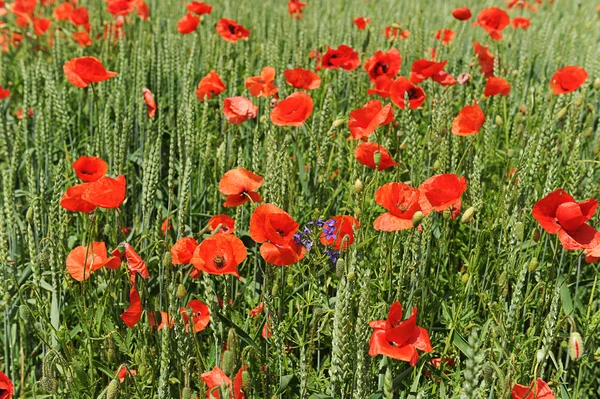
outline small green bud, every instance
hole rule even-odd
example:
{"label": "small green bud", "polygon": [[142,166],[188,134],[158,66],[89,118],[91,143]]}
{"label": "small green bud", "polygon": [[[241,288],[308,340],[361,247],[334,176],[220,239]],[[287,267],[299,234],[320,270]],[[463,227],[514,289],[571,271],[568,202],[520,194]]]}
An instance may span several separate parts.
{"label": "small green bud", "polygon": [[234,328],[230,328],[228,332],[227,345],[228,350],[233,351],[231,352],[235,355],[237,353],[238,349],[238,338],[236,332]]}
{"label": "small green bud", "polygon": [[583,104],[584,100],[585,99],[583,95],[579,95],[575,100],[574,104],[578,109]]}
{"label": "small green bud", "polygon": [[473,219],[474,217],[475,209],[474,207],[470,207],[464,212],[461,218],[461,222],[467,224],[465,223],[470,223]]}
{"label": "small green bud", "polygon": [[461,282],[466,285],[468,283],[470,276],[468,273],[464,273],[461,277]]}
{"label": "small green bud", "polygon": [[508,158],[512,158],[514,155],[514,149],[510,148],[507,151],[507,156]]}
{"label": "small green bud", "polygon": [[162,263],[165,268],[171,268],[173,264],[172,263],[172,256],[170,252],[166,252],[163,257]]}
{"label": "small green bud", "polygon": [[113,379],[110,383],[106,391],[106,399],[116,399],[118,398],[119,390],[119,380],[117,379]]}
{"label": "small green bud", "polygon": [[272,296],[277,296],[279,292],[279,287],[280,289],[278,282],[274,282],[272,289]]}
{"label": "small green bud", "polygon": [[252,388],[253,384],[252,375],[247,369],[242,372],[242,389],[245,393],[249,393]]}
{"label": "small green bud", "polygon": [[497,115],[496,115],[495,119],[495,123],[497,127],[502,127],[503,125],[503,120],[501,116]]}
{"label": "small green bud", "polygon": [[354,271],[350,271],[347,276],[349,281],[355,281],[357,276],[356,277],[356,273]]}
{"label": "small green bud", "polygon": [[45,392],[48,393],[54,393],[57,389],[57,381],[51,377],[43,376],[39,381],[40,388]]}
{"label": "small green bud", "polygon": [[231,350],[226,350],[223,355],[222,368],[223,372],[227,375],[229,376],[232,374],[234,366],[234,356]]}
{"label": "small green bud", "polygon": [[30,309],[28,305],[24,304],[23,304],[19,306],[19,315],[22,321],[26,323],[33,323],[33,316]]}
{"label": "small green bud", "polygon": [[569,337],[568,345],[569,353],[571,360],[576,361],[580,359],[583,354],[584,350],[584,343],[582,338],[580,334],[576,332],[572,332]]}
{"label": "small green bud", "polygon": [[518,241],[521,242],[523,241],[524,237],[524,224],[521,222],[517,222],[515,225],[515,235]]}
{"label": "small green bud", "polygon": [[413,227],[415,227],[415,228],[419,226],[424,218],[424,216],[423,212],[419,211],[418,211],[413,214],[412,221]]}
{"label": "small green bud", "polygon": [[286,278],[288,287],[293,288],[295,285],[295,278],[294,273],[288,273]]}
{"label": "small green bud", "polygon": [[556,120],[560,120],[566,116],[568,109],[566,106],[564,107],[558,111],[555,117]]}
{"label": "small green bud", "polygon": [[187,295],[187,290],[184,285],[180,283],[177,288],[176,295],[177,298],[181,300],[182,299]]}
{"label": "small green bud", "polygon": [[189,387],[184,387],[182,390],[181,395],[181,399],[192,399],[193,392],[191,388]]}
{"label": "small green bud", "polygon": [[345,261],[343,258],[339,258],[336,263],[336,274],[340,279],[345,273]]}
{"label": "small green bud", "polygon": [[373,155],[373,158],[375,166],[378,167],[380,164],[382,157],[381,153],[379,151],[375,151]]}
{"label": "small green bud", "polygon": [[436,160],[432,166],[432,168],[433,172],[437,172],[440,169],[441,165],[440,161],[438,160]]}
{"label": "small green bud", "polygon": [[533,241],[538,242],[539,242],[540,238],[541,238],[541,234],[540,230],[536,228],[536,230],[535,228],[532,234],[532,237]]}
{"label": "small green bud", "polygon": [[451,215],[451,210],[449,209],[445,209],[442,214],[445,219],[449,219]]}
{"label": "small green bud", "polygon": [[359,194],[363,189],[363,185],[360,179],[357,179],[354,184],[354,192],[355,194]]}
{"label": "small green bud", "polygon": [[528,271],[531,273],[535,272],[537,269],[539,263],[537,258],[532,258],[528,264]]}
{"label": "small green bud", "polygon": [[599,90],[600,90],[600,77],[598,77],[594,80],[593,85],[594,89]]}

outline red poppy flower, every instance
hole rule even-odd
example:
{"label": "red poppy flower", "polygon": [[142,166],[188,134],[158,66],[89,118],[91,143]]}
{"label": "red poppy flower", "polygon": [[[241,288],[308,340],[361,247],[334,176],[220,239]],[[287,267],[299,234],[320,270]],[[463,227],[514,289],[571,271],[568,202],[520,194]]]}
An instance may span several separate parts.
{"label": "red poppy flower", "polygon": [[268,316],[267,320],[264,324],[261,333],[261,337],[262,335],[263,339],[267,339],[271,337],[272,335],[271,320],[271,316]]}
{"label": "red poppy flower", "polygon": [[89,183],[82,184],[76,185],[67,189],[65,193],[62,197],[60,202],[60,206],[69,211],[74,212],[79,212],[90,213],[95,209],[95,205],[92,204],[82,198],[83,193],[88,189]]}
{"label": "red poppy flower", "polygon": [[341,68],[348,71],[351,71],[357,68],[360,64],[360,60],[357,52],[347,45],[340,45],[337,49],[333,49],[328,46],[328,51],[323,56],[321,60],[321,67],[327,69],[336,69]]}
{"label": "red poppy flower", "polygon": [[171,222],[171,218],[169,215],[163,222],[161,226],[161,230],[164,236],[165,235],[166,235],[168,230],[171,230],[172,228]]}
{"label": "red poppy flower", "polygon": [[441,29],[436,32],[435,37],[436,40],[441,40],[443,45],[447,45],[452,41],[455,36],[455,32],[453,30],[447,29]]}
{"label": "red poppy flower", "polygon": [[[382,146],[376,143],[372,142],[365,142],[357,146],[355,150],[355,158],[362,164],[372,169],[376,168],[380,171],[385,170],[398,164],[391,158],[387,150]],[[374,156],[378,151],[381,156],[381,159],[377,167],[375,163]]]}
{"label": "red poppy flower", "polygon": [[235,168],[225,173],[219,183],[219,191],[223,194],[228,196],[224,204],[225,207],[237,207],[249,201],[254,203],[258,203],[262,201],[262,197],[255,191],[262,186],[264,179],[260,176],[255,174],[244,168]]}
{"label": "red poppy flower", "polygon": [[400,70],[402,62],[402,59],[400,53],[396,48],[392,48],[388,52],[384,53],[382,51],[378,51],[365,63],[364,67],[367,72],[372,83],[376,83],[380,76],[387,76],[390,80],[396,77]]}
{"label": "red poppy flower", "polygon": [[298,19],[298,20],[302,18],[303,8],[308,4],[303,2],[299,0],[289,0],[288,3],[288,11],[291,17],[294,18]]}
{"label": "red poppy flower", "polygon": [[515,28],[520,28],[526,30],[530,27],[530,20],[529,18],[521,17],[516,17],[511,21],[511,25]]}
{"label": "red poppy flower", "polygon": [[251,310],[250,310],[249,314],[254,317],[256,317],[262,313],[264,307],[264,303],[262,302],[260,302],[256,307]]}
{"label": "red poppy flower", "polygon": [[114,16],[126,16],[134,11],[134,5],[132,1],[126,0],[114,0],[109,2],[107,6],[107,11]]}
{"label": "red poppy flower", "polygon": [[251,217],[250,224],[250,235],[253,240],[258,243],[262,243],[260,250],[261,255],[266,262],[279,266],[285,266],[290,265],[299,261],[303,258],[306,251],[304,247],[296,243],[293,238],[299,226],[298,223],[293,220],[289,214],[276,206],[271,204],[263,204],[256,208]]}
{"label": "red poppy flower", "polygon": [[460,208],[459,204],[462,206],[461,197],[467,187],[467,183],[464,176],[459,178],[456,174],[441,174],[428,178],[418,187],[422,194],[420,200],[421,208],[426,209],[428,214],[430,208],[440,213],[447,209],[451,208],[456,209],[460,212]]}
{"label": "red poppy flower", "polygon": [[73,9],[69,16],[69,19],[72,24],[76,26],[82,26],[86,27],[86,30],[88,30],[89,24],[89,20],[88,9],[85,7],[80,7],[82,8]]}
{"label": "red poppy flower", "polygon": [[235,223],[234,219],[229,216],[224,214],[220,214],[212,217],[208,222],[208,225],[210,229],[212,234],[214,234],[216,229],[219,227],[218,234],[233,234],[235,227]]}
{"label": "red poppy flower", "polygon": [[597,236],[594,240],[594,244],[590,244],[590,248],[586,249],[585,250],[584,252],[586,256],[585,259],[587,263],[594,263],[600,260],[600,237]]}
{"label": "red poppy flower", "polygon": [[382,34],[388,39],[394,40],[399,39],[401,40],[409,38],[411,34],[408,30],[404,30],[400,28],[400,24],[394,24],[394,26],[389,26],[385,27],[382,31]]}
{"label": "red poppy flower", "polygon": [[491,7],[482,10],[478,15],[477,24],[483,28],[490,36],[494,40],[501,40],[502,36],[501,31],[509,25],[510,21],[508,14],[504,11],[496,7]]}
{"label": "red poppy flower", "polygon": [[7,375],[0,371],[0,399],[12,399],[14,392],[14,387],[12,382],[8,377]]}
{"label": "red poppy flower", "polygon": [[226,98],[223,104],[223,111],[228,122],[232,124],[240,124],[244,122],[248,119],[256,118],[258,110],[258,107],[253,104],[251,100],[241,96]]}
{"label": "red poppy flower", "polygon": [[353,20],[354,24],[356,25],[359,30],[363,30],[366,28],[370,21],[370,18],[365,18],[361,16]]}
{"label": "red poppy flower", "polygon": [[0,100],[2,100],[6,98],[10,97],[10,91],[6,89],[2,88],[2,86],[0,86]]}
{"label": "red poppy flower", "polygon": [[319,87],[321,82],[320,77],[315,73],[309,70],[304,69],[300,68],[296,68],[291,70],[285,70],[284,75],[287,83],[293,87],[298,89],[311,90],[315,89]]}
{"label": "red poppy flower", "polygon": [[463,21],[468,20],[471,18],[472,14],[469,8],[467,7],[460,7],[462,8],[457,8],[453,10],[452,14],[454,18],[460,21]]}
{"label": "red poppy flower", "polygon": [[205,4],[204,2],[192,1],[194,2],[189,3],[186,7],[188,11],[198,15],[211,14],[212,10],[212,5]]}
{"label": "red poppy flower", "polygon": [[274,82],[276,71],[273,67],[269,66],[263,68],[260,76],[256,76],[247,78],[245,82],[245,87],[248,88],[252,96],[259,97],[263,96],[268,97],[274,95],[278,92],[278,88],[275,86]]}
{"label": "red poppy flower", "polygon": [[133,328],[137,324],[141,318],[142,314],[142,307],[140,297],[135,286],[130,289],[129,299],[130,297],[130,305],[126,311],[120,316],[123,321],[129,328]]}
{"label": "red poppy flower", "polygon": [[478,133],[485,121],[485,116],[475,100],[474,105],[464,106],[452,123],[452,133],[459,136],[466,136]]}
{"label": "red poppy flower", "polygon": [[247,251],[245,246],[241,240],[232,234],[219,234],[206,238],[195,250],[193,256],[190,262],[196,269],[215,275],[231,274],[239,278],[237,267],[247,258]]}
{"label": "red poppy flower", "polygon": [[420,107],[425,102],[426,96],[422,88],[415,85],[408,79],[402,76],[393,81],[390,88],[390,96],[391,100],[395,105],[404,110],[406,106],[405,101],[405,95],[408,95],[410,108],[414,110]]}
{"label": "red poppy flower", "polygon": [[106,176],[96,181],[92,182],[82,194],[81,199],[88,202],[97,207],[108,209],[117,208],[123,203],[126,195],[126,178],[122,175],[118,175],[116,179]]}
{"label": "red poppy flower", "polygon": [[333,246],[334,250],[347,249],[354,241],[354,229],[358,229],[360,226],[359,221],[355,218],[351,216],[337,215],[326,221],[326,224],[333,222],[333,230],[332,234],[328,234],[324,231],[321,233],[320,238],[321,243],[326,246]]}
{"label": "red poppy flower", "polygon": [[73,279],[80,282],[88,279],[93,272],[114,261],[114,257],[108,257],[105,242],[94,242],[89,246],[79,246],[70,251],[66,260],[66,269]]}
{"label": "red poppy flower", "polygon": [[191,13],[188,13],[180,19],[177,26],[178,28],[178,32],[182,34],[189,34],[196,31],[197,27],[200,22],[200,18],[196,16]]}
{"label": "red poppy flower", "polygon": [[470,74],[466,73],[461,73],[457,78],[458,83],[462,85],[467,83],[469,82],[471,78]]}
{"label": "red poppy flower", "polygon": [[171,248],[172,264],[177,265],[190,264],[193,254],[195,250],[199,244],[194,238],[190,237],[183,237],[178,240]]}
{"label": "red poppy flower", "polygon": [[456,79],[454,79],[454,77],[448,73],[444,71],[440,71],[432,76],[432,79],[436,82],[443,86],[451,86],[457,83]]}
{"label": "red poppy flower", "polygon": [[587,249],[593,247],[597,244],[597,231],[586,223],[592,218],[598,206],[598,202],[594,199],[589,199],[579,203],[562,189],[557,189],[540,200],[533,206],[532,213],[533,217],[538,221],[543,229],[550,234],[557,234],[564,248],[568,250],[574,250]]}
{"label": "red poppy flower", "polygon": [[108,165],[105,161],[100,158],[92,156],[80,156],[72,165],[78,178],[85,182],[94,182],[105,176],[108,170]]}
{"label": "red poppy flower", "polygon": [[570,93],[576,90],[584,84],[588,77],[586,70],[578,66],[566,66],[555,72],[550,81],[550,88],[552,89],[554,94],[565,94]]}
{"label": "red poppy flower", "polygon": [[511,392],[512,399],[555,399],[555,396],[551,390],[546,382],[539,378],[535,381],[535,387],[533,382],[530,386],[519,385],[521,384],[515,384]]}
{"label": "red poppy flower", "polygon": [[148,269],[145,263],[141,257],[137,253],[130,244],[125,242],[123,245],[124,247],[124,257],[126,258],[128,270],[129,270],[132,282],[136,274],[138,274],[143,278],[147,279],[151,277],[150,276]]}
{"label": "red poppy flower", "polygon": [[402,305],[397,301],[390,306],[390,308],[387,320],[381,320],[371,321],[370,325],[374,330],[370,340],[369,356],[373,356],[382,355],[408,362],[411,366],[415,366],[419,357],[417,349],[426,352],[431,352],[433,351],[427,330],[416,325],[417,319],[417,308],[414,306],[411,316],[406,320],[402,321]]}
{"label": "red poppy flower", "polygon": [[85,48],[93,44],[93,42],[89,35],[87,31],[83,31],[81,32],[74,32],[72,35],[72,39],[78,43],[82,48]]}
{"label": "red poppy flower", "polygon": [[242,373],[248,369],[248,366],[242,366],[238,371],[234,379],[234,399],[246,399],[246,397],[242,389],[243,382],[242,379]]}
{"label": "red poppy flower", "polygon": [[390,98],[390,91],[393,81],[394,80],[386,75],[380,75],[375,81],[375,87],[367,90],[367,95],[377,95],[383,98]]}
{"label": "red poppy flower", "polygon": [[446,64],[447,60],[441,62],[437,62],[430,60],[420,59],[413,62],[411,70],[410,81],[414,83],[419,83],[428,78],[432,77],[436,74],[442,71]]}
{"label": "red poppy flower", "polygon": [[180,308],[180,313],[186,327],[186,332],[190,331],[189,330],[189,318],[188,314],[187,309],[191,309],[192,313],[193,327],[195,333],[198,333],[206,328],[210,321],[210,314],[209,307],[204,303],[196,299],[191,299],[193,300],[189,301],[186,308]]}
{"label": "red poppy flower", "polygon": [[203,373],[201,377],[205,384],[207,388],[206,393],[206,398],[211,399],[211,397],[218,399],[220,399],[219,393],[217,388],[214,392],[213,389],[218,387],[225,386],[229,387],[229,390],[232,390],[232,382],[222,370],[216,365],[210,372]]}
{"label": "red poppy flower", "polygon": [[68,20],[72,11],[73,11],[73,7],[71,3],[67,2],[65,2],[56,7],[53,13],[53,18],[57,21],[59,21]]}
{"label": "red poppy flower", "polygon": [[429,209],[422,209],[420,203],[421,191],[406,184],[393,182],[385,184],[376,190],[375,197],[375,201],[389,211],[379,216],[374,222],[374,228],[378,230],[391,232],[401,230],[413,228],[412,218],[415,212],[420,211],[427,215]]}
{"label": "red poppy flower", "polygon": [[42,35],[49,29],[51,25],[51,21],[49,19],[41,18],[34,18],[33,20],[34,32],[37,36],[41,36]]}
{"label": "red poppy flower", "polygon": [[[161,322],[157,327],[157,331],[160,331],[165,328],[172,329],[175,323],[175,318],[167,313],[168,312],[160,311],[161,321]],[[150,320],[150,325],[155,327],[156,323],[154,319],[153,313],[150,313],[150,315],[148,315],[153,317]]]}
{"label": "red poppy flower", "polygon": [[63,70],[70,83],[80,88],[85,88],[91,83],[95,83],[107,80],[118,75],[118,73],[109,71],[106,70],[99,59],[91,56],[84,56],[86,57],[74,58],[65,63],[63,67]]}
{"label": "red poppy flower", "polygon": [[125,366],[121,366],[116,374],[118,379],[120,383],[123,383],[125,379],[128,375],[134,376],[138,375],[137,374],[136,370],[129,369]]}
{"label": "red poppy flower", "polygon": [[493,77],[487,78],[484,94],[487,97],[498,95],[507,96],[510,92],[511,88],[507,80],[501,78]]}
{"label": "red poppy flower", "polygon": [[155,116],[157,107],[154,98],[153,93],[148,89],[143,87],[142,91],[144,100],[147,106],[148,112],[148,119],[152,119]]}
{"label": "red poppy flower", "polygon": [[363,140],[367,140],[371,133],[372,133],[380,126],[387,125],[393,121],[394,115],[391,104],[389,104],[383,107],[379,100],[371,100],[361,108],[356,109],[350,113],[350,118],[348,125],[352,136],[347,139]]}
{"label": "red poppy flower", "polygon": [[481,68],[480,71],[487,78],[494,76],[494,57],[489,50],[487,45],[482,47],[478,42],[473,42],[475,56],[476,54]]}
{"label": "red poppy flower", "polygon": [[273,124],[280,126],[294,126],[298,127],[303,125],[306,120],[311,116],[314,105],[312,98],[308,95],[302,92],[291,93],[286,99],[279,102],[275,108],[271,111],[270,118]]}
{"label": "red poppy flower", "polygon": [[241,39],[247,39],[250,34],[249,30],[235,21],[223,18],[221,18],[216,25],[216,30],[219,35],[226,41],[234,43]]}
{"label": "red poppy flower", "polygon": [[217,95],[225,91],[226,87],[215,70],[213,70],[200,80],[196,93],[197,96],[200,101],[210,100],[212,97]]}

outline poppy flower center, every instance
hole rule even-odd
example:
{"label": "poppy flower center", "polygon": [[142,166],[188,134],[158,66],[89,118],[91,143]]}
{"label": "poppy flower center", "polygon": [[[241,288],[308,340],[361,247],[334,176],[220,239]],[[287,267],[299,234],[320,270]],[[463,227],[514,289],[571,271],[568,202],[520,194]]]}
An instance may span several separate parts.
{"label": "poppy flower center", "polygon": [[387,73],[389,68],[389,67],[387,64],[383,63],[378,63],[376,67],[376,71],[377,75],[382,75]]}
{"label": "poppy flower center", "polygon": [[417,89],[413,88],[411,88],[407,90],[408,96],[411,100],[419,97],[419,93]]}
{"label": "poppy flower center", "polygon": [[225,263],[225,258],[222,256],[217,256],[213,258],[213,262],[217,269],[220,269],[224,267],[226,262]]}
{"label": "poppy flower center", "polygon": [[231,34],[235,34],[236,32],[236,27],[234,25],[230,25],[229,24],[228,29]]}

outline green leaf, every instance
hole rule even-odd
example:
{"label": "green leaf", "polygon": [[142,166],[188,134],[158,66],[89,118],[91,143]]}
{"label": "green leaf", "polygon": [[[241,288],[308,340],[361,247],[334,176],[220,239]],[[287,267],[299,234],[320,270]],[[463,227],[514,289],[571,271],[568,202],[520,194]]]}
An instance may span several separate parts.
{"label": "green leaf", "polygon": [[276,393],[279,394],[283,393],[285,390],[298,384],[298,380],[295,375],[291,374],[283,376],[282,376],[280,381],[280,385]]}
{"label": "green leaf", "polygon": [[242,341],[258,350],[260,348],[259,347],[253,339],[242,329],[226,317],[219,312],[217,312],[217,316],[228,326],[235,329],[236,333]]}
{"label": "green leaf", "polygon": [[453,337],[453,342],[456,347],[465,355],[467,355],[468,350],[469,346],[467,342],[459,333],[455,331]]}
{"label": "green leaf", "polygon": [[560,295],[563,307],[564,313],[568,315],[572,314],[573,310],[573,303],[568,284],[566,282],[562,275],[559,280],[560,288]]}

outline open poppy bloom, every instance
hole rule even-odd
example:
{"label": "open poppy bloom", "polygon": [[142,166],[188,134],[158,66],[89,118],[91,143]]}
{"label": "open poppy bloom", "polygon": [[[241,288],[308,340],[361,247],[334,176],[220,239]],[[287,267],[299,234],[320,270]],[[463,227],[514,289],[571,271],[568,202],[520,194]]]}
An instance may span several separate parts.
{"label": "open poppy bloom", "polygon": [[229,42],[234,43],[241,39],[247,39],[250,34],[249,30],[235,21],[224,18],[221,18],[216,25],[216,30],[219,35],[225,40]]}
{"label": "open poppy bloom", "polygon": [[389,211],[379,216],[374,222],[374,229],[388,232],[409,229],[413,227],[412,217],[417,211],[421,211],[425,215],[429,214],[430,209],[422,209],[420,201],[421,191],[404,183],[393,182],[382,185],[375,193],[375,202]]}
{"label": "open poppy bloom", "polygon": [[364,66],[364,67],[367,72],[372,83],[376,83],[380,76],[387,76],[390,80],[394,79],[401,69],[402,59],[400,53],[395,47],[384,53],[381,51],[377,51],[372,57],[368,59]]}
{"label": "open poppy bloom", "polygon": [[393,121],[394,116],[391,104],[387,104],[384,108],[379,100],[371,100],[361,108],[355,110],[350,113],[350,119],[348,125],[352,136],[347,139],[363,140],[367,140],[371,133],[375,131],[378,126],[387,125]]}
{"label": "open poppy bloom", "polygon": [[215,275],[231,274],[239,278],[237,267],[240,264],[246,259],[247,255],[246,247],[240,239],[232,234],[218,234],[207,238],[196,248],[190,263],[197,269],[204,272]]}
{"label": "open poppy bloom", "polygon": [[462,8],[457,8],[453,10],[452,14],[454,18],[460,21],[463,21],[468,20],[471,18],[472,14],[469,8],[467,7],[460,7]]}
{"label": "open poppy bloom", "polygon": [[390,98],[390,91],[393,81],[394,80],[386,75],[380,75],[375,81],[375,87],[367,90],[367,95],[377,95],[383,98]]}
{"label": "open poppy bloom", "polygon": [[337,49],[333,49],[328,46],[328,51],[323,56],[321,60],[321,67],[327,69],[336,69],[341,68],[348,71],[351,71],[357,68],[360,64],[360,60],[357,52],[347,45],[340,45]]}
{"label": "open poppy bloom", "polygon": [[382,30],[382,34],[388,39],[392,41],[399,39],[399,40],[408,39],[411,35],[410,31],[406,30],[400,28],[400,24],[396,23],[391,26],[387,26]]}
{"label": "open poppy bloom", "polygon": [[289,0],[288,3],[288,11],[291,17],[299,20],[302,18],[303,8],[308,4],[303,2],[299,0]]}
{"label": "open poppy bloom", "polygon": [[590,244],[590,248],[586,249],[585,248],[584,254],[586,255],[585,259],[587,263],[594,263],[600,260],[600,237],[597,236],[594,240],[595,242],[594,244]]}
{"label": "open poppy bloom", "polygon": [[81,199],[97,207],[108,209],[117,208],[123,203],[126,195],[126,180],[123,175],[119,175],[114,179],[107,176],[101,178],[89,184],[85,190],[81,195]]}
{"label": "open poppy bloom", "polygon": [[216,365],[211,371],[201,374],[201,377],[207,387],[206,394],[207,399],[213,398],[220,399],[220,396],[218,388],[224,386],[228,387],[230,391],[233,389],[231,379]]}
{"label": "open poppy bloom", "polygon": [[287,84],[288,84],[297,89],[312,90],[320,87],[321,81],[320,77],[315,73],[309,70],[304,69],[300,68],[296,68],[291,70],[285,70],[284,74]]}
{"label": "open poppy bloom", "polygon": [[395,105],[404,110],[406,106],[405,101],[405,95],[408,95],[409,103],[410,108],[414,110],[420,107],[425,102],[426,96],[423,89],[413,84],[410,80],[402,76],[393,81],[390,88],[390,96],[391,100]]}
{"label": "open poppy bloom", "polygon": [[486,84],[484,91],[484,95],[487,97],[498,95],[507,96],[510,92],[511,88],[509,84],[505,79],[496,77],[491,77],[487,79]]}
{"label": "open poppy bloom", "polygon": [[[373,142],[365,142],[356,147],[354,155],[358,162],[372,169],[377,169],[381,171],[385,170],[398,164],[392,159],[387,150],[382,146]],[[379,165],[376,165],[374,160],[376,152],[380,154],[381,158]]]}
{"label": "open poppy bloom", "polygon": [[60,202],[60,206],[69,211],[74,212],[78,212],[89,213],[93,211],[96,207],[92,204],[82,199],[83,194],[87,189],[90,183],[85,183],[69,187],[66,191],[62,197]]}
{"label": "open poppy bloom", "polygon": [[212,10],[212,5],[209,5],[203,2],[194,1],[188,4],[187,4],[186,8],[188,11],[198,15],[211,14]]}
{"label": "open poppy bloom", "polygon": [[130,275],[132,282],[133,282],[136,274],[139,274],[143,278],[147,279],[151,277],[150,276],[148,269],[145,263],[141,257],[137,253],[129,243],[123,243],[124,249],[124,255]]}
{"label": "open poppy bloom", "polygon": [[129,369],[125,366],[121,366],[116,374],[116,376],[120,383],[123,383],[125,379],[128,375],[134,376],[138,375],[137,374],[136,370]]}
{"label": "open poppy bloom", "polygon": [[134,2],[127,0],[109,0],[107,7],[107,11],[114,16],[125,16],[129,14],[134,12]]}
{"label": "open poppy bloom", "polygon": [[72,24],[76,26],[82,26],[88,31],[90,30],[89,17],[88,8],[84,7],[73,9],[73,10],[69,15],[69,19]]}
{"label": "open poppy bloom", "polygon": [[474,50],[475,55],[478,57],[478,61],[480,65],[480,72],[487,78],[494,76],[494,57],[488,48],[488,46],[482,46],[477,42],[473,42]]}
{"label": "open poppy bloom", "polygon": [[105,176],[108,170],[108,165],[105,161],[100,158],[92,156],[89,157],[85,156],[80,156],[72,165],[78,178],[85,182],[92,182],[96,181]]}
{"label": "open poppy bloom", "polygon": [[142,314],[142,306],[139,294],[134,285],[130,290],[129,299],[130,297],[130,305],[122,315],[120,316],[123,321],[129,328],[133,328],[137,324],[141,318]]}
{"label": "open poppy bloom", "polygon": [[515,384],[511,392],[512,399],[555,399],[555,396],[551,390],[546,382],[539,378],[535,381],[535,385],[533,383],[529,386],[519,385],[521,384]]}
{"label": "open poppy bloom", "polygon": [[172,264],[177,265],[190,264],[195,250],[199,244],[194,238],[190,237],[183,237],[178,240],[171,248]]}
{"label": "open poppy bloom", "polygon": [[82,48],[85,48],[93,44],[93,42],[89,35],[90,34],[86,31],[81,31],[83,32],[74,32],[72,35],[72,39],[78,43]]}
{"label": "open poppy bloom", "polygon": [[237,207],[249,201],[254,203],[258,203],[262,201],[262,197],[255,191],[263,185],[263,178],[244,168],[235,168],[225,173],[219,183],[219,191],[223,194],[228,196],[224,204],[224,207]]}
{"label": "open poppy bloom", "polygon": [[460,212],[461,201],[461,197],[467,187],[465,176],[459,178],[456,174],[441,174],[430,177],[418,187],[422,194],[420,200],[421,208],[427,210],[431,208],[440,213],[447,209],[451,208],[456,209]]}
{"label": "open poppy bloom", "polygon": [[454,77],[448,73],[444,71],[440,71],[432,76],[432,79],[436,82],[445,87],[446,86],[451,86],[457,83],[456,79],[454,79]]}
{"label": "open poppy bloom", "polygon": [[455,35],[454,31],[450,29],[441,29],[436,32],[435,36],[434,36],[437,41],[441,40],[443,45],[448,45],[453,39]]}
{"label": "open poppy bloom", "polygon": [[293,126],[297,127],[302,126],[307,119],[311,116],[314,105],[312,98],[307,94],[303,92],[297,92],[291,94],[285,99],[279,102],[271,112],[270,117],[272,123],[278,126]]}
{"label": "open poppy bloom", "polygon": [[10,399],[13,397],[14,391],[14,386],[11,380],[1,371],[0,372],[0,399]]}
{"label": "open poppy bloom", "polygon": [[501,40],[502,36],[501,31],[509,25],[510,21],[508,14],[504,11],[496,7],[490,7],[485,9],[484,9],[478,14],[477,23],[480,26],[488,33],[493,40]]}
{"label": "open poppy bloom", "polygon": [[278,92],[278,88],[275,86],[274,82],[276,71],[273,67],[269,66],[263,68],[260,76],[256,76],[247,78],[245,82],[245,87],[248,88],[252,96],[259,97],[263,96],[268,97],[274,95]]}
{"label": "open poppy bloom", "polygon": [[188,303],[186,308],[180,308],[180,313],[182,317],[184,323],[186,327],[186,332],[188,332],[190,326],[188,313],[187,309],[191,309],[192,313],[193,327],[193,332],[198,333],[206,328],[210,321],[210,314],[209,307],[204,303],[196,299],[191,299]]}
{"label": "open poppy bloom", "polygon": [[10,91],[6,89],[2,88],[2,86],[0,86],[0,100],[2,100],[6,98],[10,97]]}
{"label": "open poppy bloom", "polygon": [[233,234],[235,226],[235,220],[229,216],[224,214],[220,214],[212,217],[208,222],[208,225],[210,229],[212,234],[214,234],[216,229],[219,228],[218,234]]}
{"label": "open poppy bloom", "polygon": [[197,97],[201,101],[209,100],[213,97],[225,91],[226,87],[215,70],[213,70],[200,80],[196,92]]}
{"label": "open poppy bloom", "polygon": [[74,280],[81,282],[89,278],[91,273],[109,264],[111,265],[115,262],[121,263],[115,256],[108,257],[105,242],[94,242],[89,246],[79,246],[70,251],[66,260],[66,265],[67,271]]}
{"label": "open poppy bloom", "polygon": [[148,114],[148,119],[152,119],[156,114],[156,110],[157,108],[156,103],[154,99],[153,93],[148,89],[143,87],[142,91],[144,100],[147,106]]}
{"label": "open poppy bloom", "polygon": [[41,36],[42,35],[49,29],[51,25],[51,21],[49,19],[41,18],[34,18],[33,20],[34,32],[37,36]]}
{"label": "open poppy bloom", "polygon": [[196,16],[191,13],[188,13],[180,19],[177,26],[178,28],[178,32],[182,34],[188,34],[194,32],[197,28],[197,27],[200,22],[200,18]]}
{"label": "open poppy bloom", "polygon": [[63,70],[70,83],[79,88],[85,88],[91,83],[95,83],[107,80],[118,75],[118,73],[109,71],[106,70],[99,59],[91,56],[84,56],[86,57],[74,58],[66,62],[63,67]]}
{"label": "open poppy bloom", "polygon": [[358,229],[360,225],[358,220],[352,216],[338,215],[326,221],[322,232],[320,238],[321,243],[326,246],[333,246],[334,250],[347,249],[354,241],[354,229]]}
{"label": "open poppy bloom", "polygon": [[353,21],[359,30],[363,30],[366,28],[370,21],[370,18],[359,17],[353,20]]}
{"label": "open poppy bloom", "polygon": [[403,313],[401,304],[396,301],[390,307],[387,320],[376,320],[369,323],[374,330],[370,340],[369,356],[384,355],[399,360],[409,362],[410,365],[414,367],[418,361],[419,355],[416,349],[426,352],[431,352],[433,351],[427,330],[416,325],[417,319],[417,308],[414,306],[411,316],[406,320],[402,320]]}
{"label": "open poppy bloom", "polygon": [[228,122],[232,124],[240,124],[244,122],[248,119],[256,118],[258,110],[258,107],[253,104],[250,99],[240,96],[225,98],[223,105],[223,111]]}
{"label": "open poppy bloom", "polygon": [[262,243],[260,250],[261,255],[266,262],[279,266],[288,266],[301,260],[304,256],[306,252],[305,248],[294,241],[294,235],[298,229],[299,225],[293,220],[289,214],[276,206],[271,204],[263,204],[256,208],[251,217],[250,224],[250,235],[253,240],[258,243]]}
{"label": "open poppy bloom", "polygon": [[521,17],[515,17],[511,22],[512,27],[516,29],[517,28],[523,29],[526,30],[530,27],[530,20],[529,18]]}
{"label": "open poppy bloom", "polygon": [[68,2],[65,2],[56,7],[53,13],[53,18],[57,21],[61,21],[68,20],[72,11],[73,11],[73,7],[72,4]]}
{"label": "open poppy bloom", "polygon": [[437,62],[430,60],[420,59],[413,62],[411,69],[410,81],[413,83],[419,83],[428,78],[432,78],[436,74],[442,71],[446,64],[447,60],[441,62]]}
{"label": "open poppy bloom", "polygon": [[576,250],[585,249],[596,246],[598,242],[597,238],[598,232],[586,223],[592,218],[598,206],[598,202],[592,198],[579,203],[562,189],[557,189],[538,201],[532,208],[532,215],[540,224],[543,229],[550,234],[558,234],[558,238],[565,249],[570,250]]}
{"label": "open poppy bloom", "polygon": [[565,94],[570,93],[576,90],[584,84],[588,77],[586,70],[578,66],[566,66],[555,72],[550,81],[550,87],[553,91],[553,94]]}
{"label": "open poppy bloom", "polygon": [[464,106],[452,123],[452,133],[459,136],[466,136],[478,133],[485,121],[485,115],[475,100],[474,105]]}

